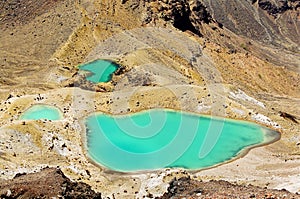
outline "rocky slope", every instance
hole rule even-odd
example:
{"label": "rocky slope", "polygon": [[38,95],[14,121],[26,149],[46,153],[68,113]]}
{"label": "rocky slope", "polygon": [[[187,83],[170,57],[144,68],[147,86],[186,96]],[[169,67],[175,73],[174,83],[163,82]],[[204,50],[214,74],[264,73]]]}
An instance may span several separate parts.
{"label": "rocky slope", "polygon": [[240,186],[229,183],[225,181],[217,181],[213,180],[208,182],[198,181],[193,180],[189,178],[180,178],[179,180],[175,179],[170,182],[170,186],[168,188],[168,192],[159,198],[163,199],[172,198],[177,199],[175,198],[180,198],[188,196],[190,199],[197,198],[256,198],[267,199],[276,198],[293,198],[295,199],[300,197],[300,195],[292,194],[285,190],[270,190],[249,185]]}
{"label": "rocky slope", "polygon": [[297,56],[285,61],[278,51],[273,51],[272,48],[277,49],[281,49],[287,54],[294,54],[290,52],[299,52],[299,42],[300,44],[299,35],[299,1],[242,1],[232,0],[224,2],[204,0],[205,4],[213,17],[231,31],[246,38],[246,43],[240,43],[240,46],[246,49],[251,45],[252,41],[256,41],[260,42],[259,46],[254,44],[255,48],[252,52],[258,57],[278,65],[282,64],[295,70],[299,65]]}
{"label": "rocky slope", "polygon": [[48,198],[55,198],[53,197],[62,198],[96,198],[101,199],[101,194],[93,191],[89,185],[83,183],[71,182],[63,173],[60,169],[52,168],[46,168],[37,173],[24,174],[26,173],[16,175],[12,180],[1,182],[0,187],[0,198]]}
{"label": "rocky slope", "polygon": [[[273,51],[272,48],[283,49],[287,55],[294,54],[292,52],[299,52],[299,28],[300,24],[299,19],[299,1],[241,1],[237,0],[223,1],[211,1],[207,0],[199,1],[185,1],[150,1],[148,14],[146,23],[156,23],[161,20],[171,23],[175,27],[183,31],[188,30],[200,36],[211,39],[222,46],[229,48],[242,48],[247,51],[251,50],[254,55],[271,62],[277,65],[282,63],[284,59],[277,51]],[[244,38],[237,43],[233,40],[237,38],[228,38],[222,32],[215,38],[208,37],[208,35],[203,24],[214,24],[222,29],[223,27]],[[289,66],[295,70],[299,65],[298,59],[292,55],[291,59],[284,61],[284,65]],[[216,30],[217,28],[213,26],[212,29]],[[250,45],[254,49],[250,50]],[[261,42],[258,44],[255,42]]]}
{"label": "rocky slope", "polygon": [[[293,192],[299,192],[300,185],[299,100],[300,96],[299,13],[299,1],[275,0],[231,0],[225,1],[193,0],[142,0],[93,0],[66,1],[54,0],[27,1],[7,0],[0,2],[0,161],[0,186],[15,187],[14,182],[22,177],[11,180],[17,173],[30,173],[46,167],[59,167],[65,175],[73,181],[86,183],[94,190],[105,196],[119,198],[130,198],[148,196],[160,196],[167,191],[168,183],[174,178],[193,176],[200,180],[220,179],[241,184],[252,184],[257,186],[280,189],[284,188]],[[218,167],[194,173],[174,169],[128,175],[110,172],[92,163],[85,154],[84,131],[79,121],[90,112],[100,111],[118,114],[159,107],[165,107],[252,121],[272,128],[281,132],[281,139],[276,143],[251,150],[246,156]],[[122,65],[122,70],[115,74],[111,82],[95,85],[85,82],[77,72],[76,65],[98,58],[109,58]],[[34,103],[44,103],[58,106],[64,113],[64,121],[34,121],[22,122],[17,119],[22,112]],[[45,176],[55,176],[63,182],[69,181],[52,170],[45,170]],[[246,190],[229,185],[230,190],[238,189],[242,195]],[[184,181],[183,183],[195,185],[196,181]],[[55,194],[65,194],[64,190],[58,189]],[[219,181],[218,186],[223,187],[228,185]],[[248,187],[251,192],[260,188]],[[293,120],[283,116],[291,115]],[[91,190],[81,183],[85,190]],[[10,193],[6,190],[3,197]],[[36,182],[42,180],[37,176]]]}
{"label": "rocky slope", "polygon": [[[54,168],[46,168],[39,172],[28,174],[18,174],[11,180],[0,183],[0,198],[5,199],[32,198],[52,198],[56,197],[61,198],[73,198],[100,199],[102,198],[100,193],[95,193],[90,186],[83,183],[72,182],[63,174],[61,170]],[[220,181],[212,180],[208,182],[193,180],[188,177],[183,177],[177,180],[176,178],[170,182],[166,193],[156,199],[162,198],[161,199],[173,198],[173,199],[185,197],[192,198],[262,198],[266,199],[279,198],[286,198],[293,199],[300,198],[298,194],[293,194],[285,190],[273,190],[257,187],[250,185],[237,185],[229,183],[225,181]],[[147,197],[153,198],[150,193]]]}

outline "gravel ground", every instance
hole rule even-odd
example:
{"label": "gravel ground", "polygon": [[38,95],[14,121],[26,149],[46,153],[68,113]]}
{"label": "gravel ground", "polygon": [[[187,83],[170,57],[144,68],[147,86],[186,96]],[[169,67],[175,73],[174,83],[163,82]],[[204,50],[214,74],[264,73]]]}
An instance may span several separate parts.
{"label": "gravel ground", "polygon": [[90,186],[84,183],[79,182],[71,182],[63,173],[60,169],[54,168],[46,168],[41,171],[36,173],[26,174],[18,174],[11,180],[0,182],[0,198],[3,199],[31,198],[101,198],[101,194],[93,191]]}
{"label": "gravel ground", "polygon": [[[57,168],[45,168],[39,172],[27,174],[17,174],[14,179],[0,182],[0,199],[23,198],[101,198],[101,193],[97,193],[91,189],[89,185],[79,182],[73,182],[65,176],[61,170]],[[191,199],[198,198],[250,198],[279,199],[283,198],[292,199],[300,198],[300,195],[291,193],[285,190],[274,190],[248,185],[238,185],[232,184],[226,181],[220,181],[212,180],[208,182],[193,180],[187,177],[184,177],[172,180],[169,184],[168,191],[162,195],[159,199],[166,199],[170,198],[174,199],[181,198]],[[149,194],[147,198],[154,198]]]}
{"label": "gravel ground", "polygon": [[238,185],[232,184],[226,181],[221,180],[221,181],[212,180],[208,182],[199,181],[193,180],[189,178],[184,177],[177,180],[175,179],[171,181],[168,190],[169,191],[159,198],[162,199],[173,198],[171,199],[182,198],[190,199],[199,198],[205,198],[209,199],[216,198],[244,198],[277,199],[286,198],[293,199],[300,198],[300,195],[291,193],[285,190],[275,190],[258,187],[250,185]]}

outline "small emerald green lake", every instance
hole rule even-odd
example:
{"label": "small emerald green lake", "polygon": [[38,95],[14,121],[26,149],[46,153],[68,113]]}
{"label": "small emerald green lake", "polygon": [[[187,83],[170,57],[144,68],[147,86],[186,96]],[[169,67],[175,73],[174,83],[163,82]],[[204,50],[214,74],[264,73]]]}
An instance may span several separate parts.
{"label": "small emerald green lake", "polygon": [[55,120],[59,120],[63,118],[63,115],[59,109],[53,106],[41,104],[37,104],[32,106],[23,113],[20,117],[21,120],[37,120],[42,119]]}
{"label": "small emerald green lake", "polygon": [[89,157],[96,163],[109,169],[124,172],[128,172],[146,170],[152,170],[164,168],[173,168],[177,167],[195,170],[211,167],[229,161],[246,152],[253,147],[273,142],[280,138],[280,133],[253,123],[222,118],[218,118],[167,109],[153,109],[132,114],[122,115],[111,115],[103,113],[96,113],[92,114],[85,119],[87,151]]}
{"label": "small emerald green lake", "polygon": [[86,79],[91,82],[96,83],[103,82],[107,82],[111,80],[112,75],[119,67],[117,64],[111,61],[105,60],[97,60],[81,65],[80,64],[79,69],[82,71],[88,72]]}

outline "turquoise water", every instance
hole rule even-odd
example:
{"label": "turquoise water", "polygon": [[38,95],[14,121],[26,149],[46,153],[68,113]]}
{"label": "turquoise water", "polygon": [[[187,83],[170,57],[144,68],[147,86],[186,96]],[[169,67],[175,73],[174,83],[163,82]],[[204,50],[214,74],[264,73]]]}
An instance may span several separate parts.
{"label": "turquoise water", "polygon": [[79,66],[79,69],[84,71],[88,71],[90,73],[87,77],[86,79],[89,81],[94,82],[92,83],[107,82],[111,80],[111,78],[112,74],[117,70],[119,66],[116,64],[110,61],[106,60],[95,60],[95,61]]}
{"label": "turquoise water", "polygon": [[213,166],[231,159],[241,153],[245,148],[278,139],[279,134],[256,124],[247,122],[218,118],[214,118],[183,112],[161,109],[154,109],[129,115],[115,116],[102,113],[93,114],[87,117],[85,123],[87,131],[87,148],[88,154],[93,161],[107,168],[118,171],[128,171],[151,170],[168,167],[178,167],[196,170]]}
{"label": "turquoise water", "polygon": [[55,120],[59,120],[63,118],[61,111],[57,108],[53,106],[38,104],[39,105],[34,105],[32,106],[23,113],[20,117],[21,120],[37,120],[42,119]]}

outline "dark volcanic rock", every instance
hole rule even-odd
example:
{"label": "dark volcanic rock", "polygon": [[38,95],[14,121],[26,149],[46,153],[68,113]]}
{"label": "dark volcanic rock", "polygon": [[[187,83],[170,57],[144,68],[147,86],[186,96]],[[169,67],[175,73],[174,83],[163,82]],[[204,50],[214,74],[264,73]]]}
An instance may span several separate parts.
{"label": "dark volcanic rock", "polygon": [[197,1],[181,0],[177,1],[169,0],[160,1],[156,0],[152,1],[146,0],[147,10],[147,17],[145,17],[145,24],[152,23],[157,24],[155,23],[161,20],[170,23],[175,27],[183,31],[190,31],[202,37],[202,23],[218,23],[219,27],[225,27],[238,35],[242,35],[256,41],[262,42],[282,47],[297,48],[296,46],[300,44],[300,38],[298,30],[300,26],[300,22],[298,19],[299,14],[300,0],[242,0],[229,0],[225,1],[205,0],[195,0]]}
{"label": "dark volcanic rock", "polygon": [[276,16],[281,13],[283,13],[289,10],[297,9],[300,5],[300,1],[298,0],[294,0],[290,1],[286,0],[279,0],[275,1],[265,0],[259,0],[258,3],[259,7],[264,10],[265,10],[271,15]]}
{"label": "dark volcanic rock", "polygon": [[166,199],[170,198],[174,199],[181,198],[238,198],[282,198],[300,198],[300,195],[293,194],[285,190],[273,190],[262,188],[257,187],[250,185],[245,186],[243,185],[235,185],[225,181],[217,181],[213,180],[209,182],[196,181],[186,177],[184,177],[177,180],[177,179],[172,180],[169,184],[168,191],[159,199]]}
{"label": "dark volcanic rock", "polygon": [[144,19],[146,19],[145,23],[154,22],[161,19],[172,24],[172,25],[180,30],[185,31],[190,31],[196,34],[201,36],[201,23],[209,23],[213,21],[213,20],[210,14],[207,10],[205,6],[199,1],[190,2],[187,0],[181,0],[177,1],[173,0],[166,0],[162,1],[148,1],[148,16]]}
{"label": "dark volcanic rock", "polygon": [[242,35],[256,41],[274,45],[279,47],[288,46],[299,46],[300,42],[300,38],[298,30],[300,26],[300,21],[298,21],[300,1],[298,0],[289,1],[285,0],[260,0],[256,1],[244,0],[230,0],[224,1],[206,0],[202,0],[203,3],[207,8],[215,20],[223,24],[227,28],[238,35]]}
{"label": "dark volcanic rock", "polygon": [[206,6],[201,2],[200,1],[196,1],[190,5],[192,14],[192,21],[197,22],[203,22],[208,24],[209,23],[213,21],[213,19],[211,15],[207,10]]}
{"label": "dark volcanic rock", "polygon": [[84,183],[78,182],[71,182],[63,173],[60,169],[52,168],[47,168],[37,173],[25,174],[20,174],[15,176],[14,179],[5,181],[0,183],[0,198],[6,199],[19,198],[50,198],[54,197],[61,198],[96,198],[101,199],[101,194],[92,190],[90,186]]}

